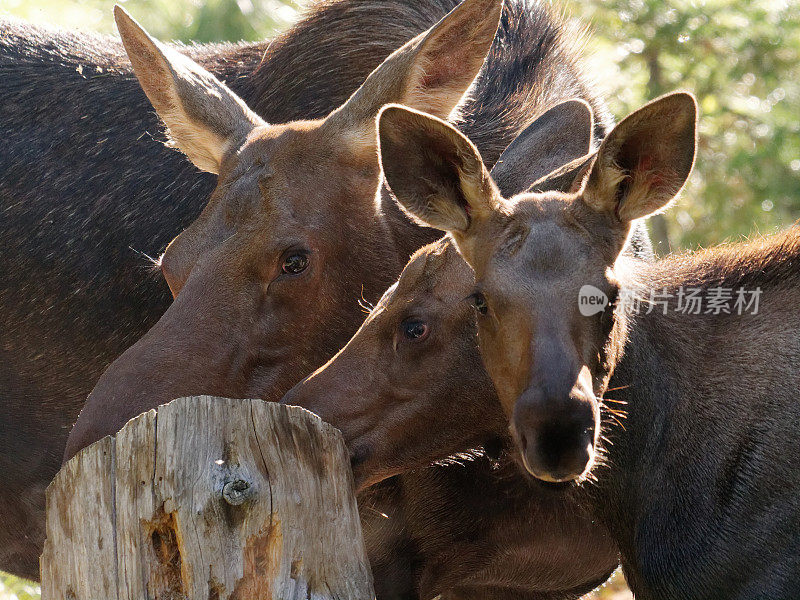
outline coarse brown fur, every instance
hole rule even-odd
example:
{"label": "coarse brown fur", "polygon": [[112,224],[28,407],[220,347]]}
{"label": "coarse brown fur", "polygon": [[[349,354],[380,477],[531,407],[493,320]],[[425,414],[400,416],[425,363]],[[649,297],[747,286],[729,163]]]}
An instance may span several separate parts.
{"label": "coarse brown fur", "polygon": [[794,598],[800,589],[796,535],[800,520],[800,477],[790,451],[798,438],[794,426],[800,416],[795,399],[800,382],[800,227],[796,226],[775,236],[667,259],[647,269],[632,269],[632,280],[620,284],[677,294],[680,289],[699,288],[706,297],[715,288],[761,290],[758,314],[681,314],[673,303],[665,316],[659,307],[630,316],[620,304],[610,342],[617,345],[611,356],[606,406],[620,415],[606,420],[604,465],[597,469],[598,487],[588,490],[594,513],[611,528],[623,554],[623,566],[632,589],[643,598]]}
{"label": "coarse brown fur", "polygon": [[[487,185],[477,195],[461,188],[472,218],[464,229],[462,217],[451,219],[451,233],[460,251],[475,269],[481,350],[520,449],[529,473],[545,480],[520,435],[547,436],[527,414],[538,411],[544,419],[570,417],[529,400],[548,380],[589,378],[587,398],[603,416],[587,471],[564,488],[566,498],[574,498],[611,531],[620,548],[624,572],[637,598],[661,600],[720,598],[795,598],[800,590],[800,550],[796,534],[800,520],[800,474],[794,458],[800,409],[796,401],[800,375],[800,226],[769,238],[671,258],[652,265],[621,254],[633,220],[663,208],[679,190],[693,162],[696,106],[687,94],[674,94],[654,101],[624,120],[605,140],[578,193],[522,194],[508,202]],[[706,306],[696,313],[680,309],[681,292],[694,287],[707,298],[720,289],[760,293],[758,309]],[[611,300],[608,309],[586,314],[579,312],[581,286],[590,284]],[[431,218],[412,196],[405,200],[388,178],[400,201],[423,221]],[[437,220],[454,209],[439,210],[437,202],[453,202],[453,197],[439,196],[427,206]],[[554,455],[570,450],[550,445]]]}

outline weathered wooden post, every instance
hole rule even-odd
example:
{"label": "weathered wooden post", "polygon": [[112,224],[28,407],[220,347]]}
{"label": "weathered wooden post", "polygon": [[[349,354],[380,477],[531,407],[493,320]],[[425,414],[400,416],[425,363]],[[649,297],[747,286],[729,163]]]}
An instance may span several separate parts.
{"label": "weathered wooden post", "polygon": [[49,600],[202,600],[373,599],[372,581],[362,537],[346,449],[338,431],[302,409],[258,401],[200,397],[180,399],[134,418],[113,438],[106,438],[85,449],[62,468],[47,491],[47,539],[41,561],[42,599]]}

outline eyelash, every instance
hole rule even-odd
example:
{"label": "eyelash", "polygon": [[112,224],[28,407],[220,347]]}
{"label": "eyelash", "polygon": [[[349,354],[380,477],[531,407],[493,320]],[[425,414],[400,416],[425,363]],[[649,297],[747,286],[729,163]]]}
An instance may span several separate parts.
{"label": "eyelash", "polygon": [[488,306],[486,302],[485,296],[480,292],[476,291],[468,297],[469,300],[474,309],[482,316],[485,316],[488,312]]}

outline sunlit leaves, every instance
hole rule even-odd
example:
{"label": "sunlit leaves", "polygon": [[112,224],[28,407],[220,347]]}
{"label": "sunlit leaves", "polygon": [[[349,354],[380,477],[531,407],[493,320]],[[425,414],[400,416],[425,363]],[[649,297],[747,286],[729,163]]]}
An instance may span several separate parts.
{"label": "sunlit leaves", "polygon": [[744,3],[738,0],[596,0],[590,3],[575,0],[568,5],[573,14],[592,21],[597,53],[592,67],[601,74],[614,112],[622,117],[646,100],[675,89],[688,89],[697,95],[701,108],[700,141],[697,168],[677,207],[667,214],[670,241],[673,247],[707,245],[755,231],[768,232],[780,226],[787,226],[800,217],[800,17],[798,2],[758,0]]}

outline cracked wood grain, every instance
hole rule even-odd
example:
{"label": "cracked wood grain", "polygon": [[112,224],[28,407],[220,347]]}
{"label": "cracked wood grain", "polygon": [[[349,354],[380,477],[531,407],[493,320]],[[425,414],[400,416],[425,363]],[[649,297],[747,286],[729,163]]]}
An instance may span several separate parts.
{"label": "cracked wood grain", "polygon": [[41,562],[42,600],[209,600],[374,599],[372,582],[360,527],[347,452],[338,431],[303,409],[250,400],[197,397],[176,400],[131,420],[114,438],[106,438],[85,449],[63,467],[48,489],[47,540]]}

